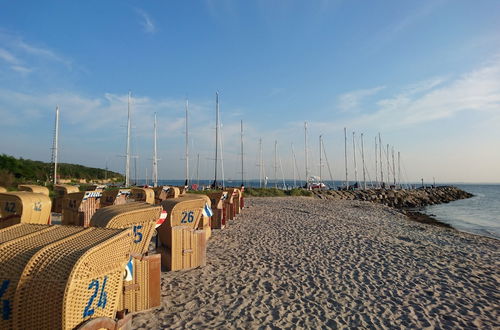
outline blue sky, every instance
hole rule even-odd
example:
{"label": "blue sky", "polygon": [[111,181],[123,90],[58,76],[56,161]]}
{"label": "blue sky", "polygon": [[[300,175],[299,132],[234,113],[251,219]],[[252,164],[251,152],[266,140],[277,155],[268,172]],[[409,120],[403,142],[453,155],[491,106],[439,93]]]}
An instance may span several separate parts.
{"label": "blue sky", "polygon": [[[184,98],[190,101],[191,173],[200,153],[200,177],[210,179],[213,168],[215,90],[220,92],[224,145],[224,171],[227,178],[239,178],[239,123],[244,120],[245,136],[246,177],[258,177],[257,159],[259,137],[263,139],[266,173],[272,178],[274,140],[278,141],[279,156],[286,177],[292,178],[291,143],[295,146],[300,175],[304,176],[304,120],[309,124],[309,153],[311,173],[319,174],[318,135],[323,134],[326,151],[336,179],[344,177],[344,147],[343,126],[349,131],[349,174],[353,180],[352,131],[356,132],[357,152],[360,148],[359,133],[364,133],[366,166],[370,178],[374,179],[374,137],[380,131],[383,142],[401,152],[405,180],[416,181],[421,178],[446,182],[500,182],[500,36],[500,1],[237,1],[214,0],[210,1],[0,1],[0,117],[0,152],[45,161],[49,161],[55,105],[61,106],[60,160],[69,162],[124,171],[125,129],[127,92],[131,89],[133,97],[133,146],[140,178],[151,170],[153,113],[158,112],[159,131],[160,179],[183,178]],[[361,173],[361,156],[358,152],[358,173]]]}

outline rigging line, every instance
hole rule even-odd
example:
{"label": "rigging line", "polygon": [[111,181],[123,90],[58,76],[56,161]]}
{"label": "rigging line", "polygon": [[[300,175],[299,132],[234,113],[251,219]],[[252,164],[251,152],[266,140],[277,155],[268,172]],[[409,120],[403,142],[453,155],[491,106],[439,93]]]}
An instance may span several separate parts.
{"label": "rigging line", "polygon": [[285,180],[284,173],[282,165],[282,162],[278,151],[278,156],[279,164],[282,176],[283,185],[283,189],[286,190],[286,185]]}
{"label": "rigging line", "polygon": [[322,143],[323,153],[325,157],[325,160],[327,164],[327,166],[329,173],[332,185],[334,185],[333,175],[331,170],[329,162],[327,157],[325,145],[324,147],[324,142],[322,139]]}

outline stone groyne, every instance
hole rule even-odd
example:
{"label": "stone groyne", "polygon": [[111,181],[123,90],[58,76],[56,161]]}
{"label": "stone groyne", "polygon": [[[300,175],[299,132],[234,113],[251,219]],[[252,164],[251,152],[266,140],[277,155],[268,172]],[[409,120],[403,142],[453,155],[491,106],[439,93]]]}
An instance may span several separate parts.
{"label": "stone groyne", "polygon": [[447,203],[453,201],[473,197],[473,195],[456,187],[450,186],[440,186],[431,188],[423,188],[408,190],[403,189],[399,190],[383,189],[349,190],[314,190],[313,193],[316,197],[323,199],[334,199],[355,200],[368,201],[385,205],[396,208],[417,208],[435,204]]}

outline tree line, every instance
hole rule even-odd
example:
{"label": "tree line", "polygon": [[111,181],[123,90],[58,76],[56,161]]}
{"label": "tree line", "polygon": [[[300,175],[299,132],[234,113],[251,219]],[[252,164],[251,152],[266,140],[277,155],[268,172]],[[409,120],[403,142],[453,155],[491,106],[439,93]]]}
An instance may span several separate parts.
{"label": "tree line", "polygon": [[[18,158],[4,154],[0,154],[0,185],[7,186],[11,186],[20,183],[30,182],[35,183],[42,183],[52,181],[53,164],[40,161],[36,161],[28,159]],[[59,179],[64,179],[79,180],[84,179],[88,181],[95,180],[111,179],[115,181],[120,181],[125,180],[121,174],[103,169],[88,167],[76,164],[58,163],[58,175]]]}

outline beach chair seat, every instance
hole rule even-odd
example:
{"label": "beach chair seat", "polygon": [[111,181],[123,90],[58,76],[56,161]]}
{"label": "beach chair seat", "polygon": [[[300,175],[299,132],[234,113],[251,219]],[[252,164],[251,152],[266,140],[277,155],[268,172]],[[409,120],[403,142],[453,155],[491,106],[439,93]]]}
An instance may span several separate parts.
{"label": "beach chair seat", "polygon": [[14,192],[0,193],[0,229],[16,224],[21,223],[46,224],[50,224],[50,217],[51,201],[49,197],[43,194],[24,191]]}

